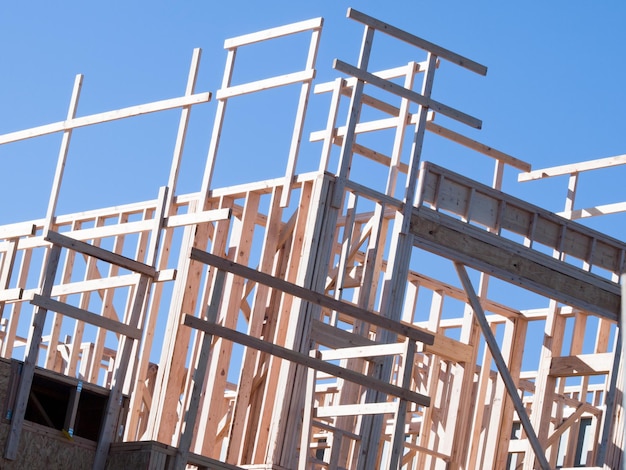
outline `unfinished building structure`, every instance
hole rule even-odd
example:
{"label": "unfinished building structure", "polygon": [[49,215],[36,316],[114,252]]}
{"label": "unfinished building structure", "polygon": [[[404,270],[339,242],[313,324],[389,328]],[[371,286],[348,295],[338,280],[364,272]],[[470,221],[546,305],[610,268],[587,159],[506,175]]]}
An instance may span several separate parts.
{"label": "unfinished building structure", "polygon": [[[362,469],[518,469],[579,467],[613,469],[621,467],[624,437],[623,395],[624,365],[619,329],[621,286],[626,244],[575,221],[595,214],[623,211],[623,202],[583,210],[574,205],[579,173],[626,163],[626,155],[534,171],[529,164],[453,131],[457,123],[480,129],[480,120],[430,96],[440,62],[484,75],[487,67],[353,9],[347,15],[365,27],[358,64],[335,60],[336,81],[316,84],[316,59],[323,20],[314,19],[226,40],[227,60],[221,88],[214,93],[195,91],[200,52],[194,52],[184,96],[77,118],[82,75],[76,79],[66,120],[0,136],[1,145],[55,133],[63,135],[45,218],[0,226],[1,394],[3,401],[1,468],[71,468]],[[155,199],[67,214],[56,213],[71,136],[83,127],[178,108],[181,116],[168,178]],[[294,124],[285,137],[290,142],[288,155],[258,156],[286,169],[276,178],[219,188],[214,179],[229,101],[280,87],[299,88]],[[237,51],[252,44],[295,36],[309,39],[304,69],[244,83],[233,82]],[[211,101],[218,102],[199,191],[182,195],[176,189],[191,110]],[[502,186],[505,165],[519,171],[519,181],[570,175],[564,212],[556,214],[509,195]],[[430,139],[447,139],[477,158],[494,162],[482,183],[440,165],[423,144]],[[373,71],[369,65],[373,39],[382,35],[412,48],[415,59],[395,68]],[[494,299],[495,290],[508,284],[546,303],[526,309]],[[307,110],[314,99],[328,104],[325,126],[305,134]],[[316,142],[318,170],[296,172],[304,141]],[[359,182],[359,172],[374,175],[372,185]]]}

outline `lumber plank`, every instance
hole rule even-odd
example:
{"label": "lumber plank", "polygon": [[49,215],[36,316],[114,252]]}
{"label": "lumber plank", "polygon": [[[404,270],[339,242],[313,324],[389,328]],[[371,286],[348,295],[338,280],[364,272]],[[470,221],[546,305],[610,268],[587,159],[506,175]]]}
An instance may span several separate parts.
{"label": "lumber plank", "polygon": [[549,374],[555,377],[567,377],[582,376],[601,375],[608,374],[612,368],[614,355],[613,353],[595,353],[593,354],[579,354],[568,356],[552,357]]}
{"label": "lumber plank", "polygon": [[342,312],[360,320],[376,325],[425,344],[432,344],[434,339],[431,334],[406,323],[397,322],[373,313],[349,303],[337,300],[331,297],[304,288],[297,285],[233,262],[224,258],[193,248],[190,255],[192,259],[211,265],[215,267],[280,290],[285,293],[296,296],[307,301]]}
{"label": "lumber plank", "polygon": [[400,29],[369,16],[353,8],[348,9],[347,17],[353,19],[376,29],[417,47],[432,53],[435,55],[481,75],[486,75],[487,71],[486,67],[472,60],[451,51]]}
{"label": "lumber plank", "polygon": [[[37,308],[33,320],[26,346],[27,351],[18,385],[11,422],[5,445],[4,458],[14,461],[17,457],[19,443],[34,374],[38,358],[47,311],[42,308]],[[61,250],[61,246],[52,246],[49,250],[41,283],[42,296],[50,294],[59,263]]]}
{"label": "lumber plank", "polygon": [[469,126],[478,129],[482,128],[482,121],[474,117],[423,95],[419,93],[405,88],[390,81],[382,79],[371,73],[349,64],[338,59],[335,59],[333,66],[336,70],[346,73],[389,92],[401,97],[406,98],[414,102]]}
{"label": "lumber plank", "polygon": [[23,222],[19,223],[0,226],[0,239],[9,239],[35,235],[36,231],[36,225],[31,222]]}
{"label": "lumber plank", "polygon": [[83,253],[101,260],[138,273],[144,274],[152,278],[157,277],[157,272],[155,268],[110,251],[101,248],[66,236],[50,230],[44,239],[49,242],[62,247]]}
{"label": "lumber plank", "polygon": [[455,266],[464,288],[467,292],[469,301],[474,313],[474,317],[479,324],[486,342],[502,379],[522,425],[533,450],[536,458],[542,470],[550,470],[551,468],[547,460],[541,444],[533,428],[527,412],[521,399],[516,385],[510,373],[506,362],[503,357],[496,340],[488,324],[479,299],[475,292],[470,279],[465,268],[462,264],[455,262]]}
{"label": "lumber plank", "polygon": [[532,165],[505,153],[486,145],[476,141],[444,127],[431,121],[427,121],[426,129],[441,136],[481,153],[511,166],[522,171],[530,171]]}
{"label": "lumber plank", "polygon": [[224,49],[233,49],[258,42],[304,32],[311,30],[319,30],[323,25],[323,18],[319,17],[308,20],[293,23],[286,25],[268,29],[235,37],[225,40],[224,45]]}
{"label": "lumber plank", "polygon": [[74,306],[35,294],[29,303],[45,309],[57,312],[61,314],[75,319],[84,322],[118,333],[133,339],[140,339],[142,333],[140,329],[131,326]]}
{"label": "lumber plank", "polygon": [[345,416],[356,416],[372,414],[383,414],[394,413],[397,409],[398,405],[397,402],[383,402],[381,403],[363,403],[348,405],[339,405],[318,407],[314,409],[315,417],[319,418],[323,418]]}
{"label": "lumber plank", "polygon": [[372,389],[424,406],[430,406],[430,398],[403,388],[364,375],[304,354],[277,345],[267,341],[252,337],[240,332],[211,323],[185,313],[182,324],[245,346],[250,347],[277,357],[327,373],[336,377],[351,381]]}
{"label": "lumber plank", "polygon": [[374,345],[364,346],[348,347],[332,350],[324,350],[320,351],[320,358],[323,360],[335,360],[351,358],[372,358],[382,356],[403,354],[405,351],[405,347],[404,343],[392,343],[386,344],[378,343]]}
{"label": "lumber plank", "polygon": [[626,154],[576,163],[540,169],[526,172],[518,175],[518,181],[523,182],[558,176],[566,175],[621,165],[626,164]]}
{"label": "lumber plank", "polygon": [[269,89],[313,80],[315,76],[315,69],[310,69],[298,72],[290,73],[279,76],[259,80],[239,85],[235,85],[219,89],[216,93],[216,99],[222,101],[226,99]]}
{"label": "lumber plank", "polygon": [[0,136],[0,145],[16,142],[27,139],[78,128],[146,114],[160,111],[209,102],[211,98],[211,93],[207,92],[183,97],[163,100],[141,105],[133,106],[112,111],[95,114],[89,116],[74,118],[21,131],[5,134]]}

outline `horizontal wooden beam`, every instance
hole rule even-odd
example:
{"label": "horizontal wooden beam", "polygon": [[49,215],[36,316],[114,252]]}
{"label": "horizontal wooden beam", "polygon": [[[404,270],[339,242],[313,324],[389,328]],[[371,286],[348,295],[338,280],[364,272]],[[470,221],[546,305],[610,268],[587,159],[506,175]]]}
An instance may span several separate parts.
{"label": "horizontal wooden beam", "polygon": [[438,57],[449,61],[474,72],[484,76],[487,72],[487,67],[456,53],[388,24],[358,11],[352,8],[348,8],[347,17],[355,20],[410,44],[417,47],[432,53]]}
{"label": "horizontal wooden beam", "polygon": [[155,268],[140,262],[87,243],[66,236],[50,230],[43,239],[53,244],[69,249],[80,252],[84,254],[135,272],[143,274],[153,278],[157,277],[157,272]]}
{"label": "horizontal wooden beam", "polygon": [[10,289],[6,289],[0,290],[0,302],[13,301],[22,299],[24,293],[24,289],[20,288],[12,288]]}
{"label": "horizontal wooden beam", "polygon": [[539,169],[518,175],[518,181],[523,182],[557,176],[566,175],[599,169],[626,164],[626,154],[571,164],[569,164],[541,169]]}
{"label": "horizontal wooden beam", "polygon": [[228,50],[247,45],[271,39],[313,30],[319,30],[323,24],[323,18],[319,17],[308,20],[302,21],[264,30],[227,39],[224,43],[224,48]]}
{"label": "horizontal wooden beam", "polygon": [[505,153],[455,132],[431,121],[427,121],[426,125],[426,129],[432,132],[457,143],[471,149],[502,162],[522,171],[530,171],[531,167],[531,164],[518,159]]}
{"label": "horizontal wooden beam", "polygon": [[437,101],[426,97],[421,94],[390,81],[381,78],[373,74],[346,63],[336,58],[333,65],[336,70],[346,73],[389,92],[423,106],[474,128],[480,129],[482,126],[482,121],[474,117],[453,108]]}
{"label": "horizontal wooden beam", "polygon": [[66,120],[21,131],[5,134],[0,137],[0,145],[36,137],[102,123],[141,115],[156,112],[199,104],[211,101],[211,92],[202,93],[158,101],[154,102],[86,116]]}
{"label": "horizontal wooden beam", "polygon": [[167,228],[211,222],[229,219],[232,213],[232,210],[228,208],[218,209],[205,211],[173,215],[166,218],[164,226]]}
{"label": "horizontal wooden beam", "polygon": [[221,100],[237,96],[256,92],[269,89],[313,80],[315,76],[315,69],[310,69],[301,71],[251,82],[220,89],[216,93],[216,99]]}
{"label": "horizontal wooden beam", "polygon": [[609,373],[613,365],[614,353],[596,353],[592,354],[583,354],[570,356],[552,357],[549,375],[556,377],[565,377],[582,376],[603,375]]}
{"label": "horizontal wooden beam", "polygon": [[620,294],[618,285],[610,281],[517,243],[468,224],[449,216],[422,206],[413,210],[410,231],[414,237],[414,244],[419,247],[461,263],[545,296],[617,322],[620,306]]}
{"label": "horizontal wooden beam", "polygon": [[404,354],[406,350],[406,345],[403,343],[392,343],[386,344],[379,343],[372,345],[364,346],[346,347],[329,350],[323,350],[319,352],[321,360],[334,360],[354,358],[370,358],[391,355],[397,355]]}
{"label": "horizontal wooden beam", "polygon": [[613,203],[580,209],[576,209],[569,211],[564,211],[556,214],[568,219],[573,220],[598,216],[626,212],[626,202],[616,202],[618,203]]}
{"label": "horizontal wooden beam", "polygon": [[198,249],[192,247],[190,258],[214,267],[248,279],[316,304],[345,314],[362,321],[375,325],[416,341],[426,344],[433,344],[434,338],[432,334],[407,323],[395,321],[351,304],[299,286],[281,279]]}
{"label": "horizontal wooden beam", "polygon": [[390,395],[424,406],[430,406],[430,397],[423,395],[391,384],[333,364],[274,344],[232,329],[185,314],[182,324],[193,328],[257,350],[331,375],[363,386]]}
{"label": "horizontal wooden beam", "polygon": [[34,295],[30,303],[40,307],[75,319],[128,337],[134,339],[140,339],[142,333],[140,329],[133,327],[129,325],[74,306],[45,297],[38,295]]}
{"label": "horizontal wooden beam", "polygon": [[6,225],[0,227],[0,239],[8,239],[34,235],[36,232],[36,225],[30,222],[24,222],[26,223],[21,223]]}
{"label": "horizontal wooden beam", "polygon": [[326,406],[315,408],[315,417],[320,418],[346,416],[356,416],[376,414],[384,414],[395,413],[398,408],[398,402],[382,402],[380,403],[363,403],[343,405]]}

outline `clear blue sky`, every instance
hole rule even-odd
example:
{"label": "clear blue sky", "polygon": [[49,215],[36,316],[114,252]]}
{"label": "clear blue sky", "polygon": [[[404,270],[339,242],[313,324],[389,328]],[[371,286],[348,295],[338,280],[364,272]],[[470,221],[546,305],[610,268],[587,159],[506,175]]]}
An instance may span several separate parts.
{"label": "clear blue sky", "polygon": [[[626,153],[626,87],[626,3],[618,1],[489,2],[433,1],[322,1],[314,2],[272,1],[176,2],[5,2],[0,8],[0,134],[61,120],[66,116],[74,76],[79,72],[85,75],[78,116],[182,95],[193,47],[202,47],[203,57],[197,91],[214,91],[219,88],[225,57],[223,42],[226,38],[321,15],[326,19],[318,61],[319,79],[331,79],[338,75],[330,67],[335,57],[354,63],[358,53],[362,26],[344,17],[348,5],[469,57],[489,67],[486,78],[463,72],[448,84],[444,77],[435,83],[435,97],[483,120],[482,131],[467,130],[468,135],[529,162],[536,168]],[[88,200],[90,207],[76,205],[77,195],[89,188],[104,194],[112,184],[130,199],[119,198],[115,203],[155,197],[158,186],[164,184],[179,113],[172,112],[131,125],[123,122],[74,132],[60,204],[60,211],[99,207],[100,199]],[[56,135],[0,148],[3,182],[0,191],[0,223],[43,217],[61,135]],[[206,151],[215,101],[194,112],[188,153],[189,174],[197,175]],[[618,193],[624,185],[605,184],[603,175],[600,185],[604,195],[591,204],[626,199]],[[248,63],[261,72],[273,69],[272,59],[252,57]],[[521,196],[533,198],[547,183],[524,183],[532,190],[519,189]],[[165,169],[141,170],[146,159],[162,162]],[[182,190],[197,191],[200,181],[181,179]],[[394,49],[385,50],[378,56],[393,62]],[[560,194],[565,194],[565,179],[556,182]],[[561,210],[562,201],[554,202],[550,209]],[[242,180],[258,180],[253,172]],[[255,125],[246,131],[255,138]],[[277,176],[285,165],[279,161]]]}

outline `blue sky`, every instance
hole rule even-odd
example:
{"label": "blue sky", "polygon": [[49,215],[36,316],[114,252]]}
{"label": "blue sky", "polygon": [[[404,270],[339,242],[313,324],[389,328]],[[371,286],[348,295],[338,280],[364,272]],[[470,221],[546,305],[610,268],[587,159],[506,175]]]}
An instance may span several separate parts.
{"label": "blue sky", "polygon": [[[626,5],[620,1],[488,2],[426,1],[210,2],[190,1],[186,2],[5,2],[0,8],[0,134],[62,120],[66,114],[75,74],[85,74],[78,116],[182,95],[193,47],[202,47],[203,55],[197,91],[214,91],[219,88],[225,59],[223,39],[320,15],[326,19],[318,61],[318,80],[330,80],[339,75],[330,67],[335,56],[351,63],[356,62],[362,26],[344,17],[348,5],[480,62],[489,68],[486,78],[463,71],[436,79],[434,97],[483,120],[483,130],[459,129],[472,137],[529,162],[538,168],[625,153],[626,93],[623,80],[626,70]],[[60,203],[60,211],[93,208],[110,203],[104,194],[115,188],[112,204],[156,197],[157,187],[165,183],[179,113],[169,112],[128,123],[122,122],[74,132]],[[0,224],[44,216],[61,135],[55,135],[0,147],[4,180],[0,194]],[[208,145],[215,102],[194,109],[189,146],[185,155],[189,162],[181,178],[181,190],[196,191],[200,182],[195,180]],[[551,182],[515,184],[508,190],[560,211],[566,187],[565,177]],[[591,205],[623,199],[619,180],[614,184],[613,173],[589,179]],[[262,76],[278,66],[276,57],[247,57],[246,67]],[[259,125],[263,110],[242,124],[250,140],[271,131]],[[250,175],[241,173],[242,182],[259,179],[254,169],[263,170],[273,159],[265,157],[252,161]],[[382,47],[377,53],[381,64],[394,62],[395,49]],[[102,197],[87,201],[82,193],[91,188]],[[224,182],[228,185],[228,163],[223,163]],[[509,172],[506,181],[515,182],[515,173]],[[285,165],[280,161],[276,163],[279,176]],[[291,55],[302,57],[304,50]],[[146,169],[146,160],[155,162]]]}

